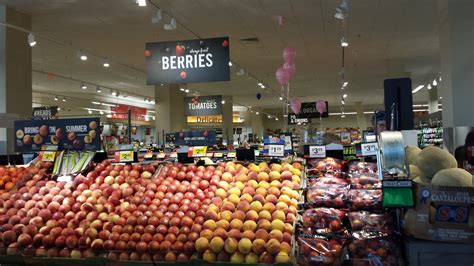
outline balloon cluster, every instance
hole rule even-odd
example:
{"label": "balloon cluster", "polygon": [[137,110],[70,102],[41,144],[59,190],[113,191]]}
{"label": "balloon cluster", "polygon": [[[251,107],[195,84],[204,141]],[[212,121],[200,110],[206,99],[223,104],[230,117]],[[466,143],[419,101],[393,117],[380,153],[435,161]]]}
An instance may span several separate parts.
{"label": "balloon cluster", "polygon": [[283,66],[277,69],[276,74],[276,79],[281,86],[284,86],[288,84],[290,79],[294,76],[296,69],[295,63],[296,51],[294,48],[285,48],[283,51],[283,57],[285,62],[284,62]]}

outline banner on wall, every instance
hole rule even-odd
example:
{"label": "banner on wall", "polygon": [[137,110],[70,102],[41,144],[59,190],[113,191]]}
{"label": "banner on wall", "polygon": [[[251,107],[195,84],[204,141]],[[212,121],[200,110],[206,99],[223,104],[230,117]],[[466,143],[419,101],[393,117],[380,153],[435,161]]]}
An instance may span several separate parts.
{"label": "banner on wall", "polygon": [[40,151],[44,145],[51,145],[58,146],[59,150],[65,149],[84,150],[100,150],[100,118],[95,118],[62,119],[44,120],[23,120],[14,122],[15,140],[15,152],[29,152]]}
{"label": "banner on wall", "polygon": [[173,84],[209,82],[220,81],[230,81],[229,50],[229,37],[220,37],[222,38],[199,39],[163,42],[147,43],[145,52],[147,67],[147,85]]}
{"label": "banner on wall", "polygon": [[199,146],[214,145],[216,142],[216,132],[213,130],[206,130],[204,131],[183,132],[179,132],[175,133],[175,145],[182,146]]}
{"label": "banner on wall", "polygon": [[130,107],[131,111],[131,119],[137,121],[143,121],[147,120],[145,118],[147,114],[147,110],[144,108],[139,107],[120,104],[115,105],[117,106],[111,106],[110,109],[112,112],[111,114],[113,119],[128,119],[128,110]]}
{"label": "banner on wall", "polygon": [[317,111],[316,106],[316,102],[310,102],[302,103],[302,105],[300,113],[295,117],[300,118],[320,118],[320,117],[324,118],[328,117],[329,113],[328,112],[328,101],[325,101],[326,105],[326,112],[325,112],[321,114]]}
{"label": "banner on wall", "polygon": [[217,95],[215,96],[201,96],[196,98],[192,97],[185,97],[184,100],[185,116],[201,116],[218,115],[222,115],[222,96]]}
{"label": "banner on wall", "polygon": [[42,120],[57,119],[58,117],[58,106],[51,106],[49,107],[37,107],[33,108],[32,119],[35,120]]}

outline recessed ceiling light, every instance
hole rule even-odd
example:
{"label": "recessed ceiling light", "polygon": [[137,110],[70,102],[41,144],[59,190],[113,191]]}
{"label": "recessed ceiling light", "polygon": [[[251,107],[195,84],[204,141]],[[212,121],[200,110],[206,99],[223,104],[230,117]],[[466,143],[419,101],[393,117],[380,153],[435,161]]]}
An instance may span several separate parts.
{"label": "recessed ceiling light", "polygon": [[147,1],[145,0],[137,0],[137,2],[138,6],[143,7],[147,6]]}
{"label": "recessed ceiling light", "polygon": [[432,83],[433,86],[437,86],[437,81],[435,78]]}
{"label": "recessed ceiling light", "polygon": [[231,61],[229,61],[229,67],[232,67],[233,65]]}
{"label": "recessed ceiling light", "polygon": [[227,102],[224,100],[222,100],[221,103],[224,104]]}
{"label": "recessed ceiling light", "polygon": [[81,89],[85,90],[86,88],[87,90],[87,85],[85,83],[81,83]]}
{"label": "recessed ceiling light", "polygon": [[81,51],[79,51],[78,54],[79,58],[83,61],[86,61],[88,58],[86,54]]}
{"label": "recessed ceiling light", "polygon": [[54,98],[55,101],[59,101],[59,99],[56,95]]}
{"label": "recessed ceiling light", "polygon": [[343,98],[346,98],[348,95],[347,94],[343,94]]}
{"label": "recessed ceiling light", "polygon": [[179,90],[184,92],[186,90],[183,88],[179,88],[181,89]]}
{"label": "recessed ceiling light", "polygon": [[97,86],[96,88],[96,92],[99,93],[103,92],[102,91],[100,87],[101,86]]}
{"label": "recessed ceiling light", "polygon": [[185,89],[185,92],[188,93],[191,91],[189,89]]}
{"label": "recessed ceiling light", "polygon": [[30,32],[28,35],[28,42],[31,48],[32,47],[36,45],[35,37],[34,34]]}
{"label": "recessed ceiling light", "polygon": [[343,100],[341,100],[341,104],[344,105],[345,105],[345,101]]}
{"label": "recessed ceiling light", "polygon": [[269,115],[266,117],[269,119],[271,119],[271,116]]}
{"label": "recessed ceiling light", "polygon": [[257,110],[256,115],[259,115],[259,112]]}
{"label": "recessed ceiling light", "polygon": [[110,64],[107,58],[104,58],[103,61],[103,67],[107,68],[110,67]]}
{"label": "recessed ceiling light", "polygon": [[64,96],[62,100],[64,102],[66,102],[66,98]]}
{"label": "recessed ceiling light", "polygon": [[277,122],[279,120],[276,116],[275,119]]}
{"label": "recessed ceiling light", "polygon": [[343,83],[343,87],[345,87],[349,84],[348,83],[347,81]]}
{"label": "recessed ceiling light", "polygon": [[281,101],[283,101],[283,97],[280,96],[279,99]]}
{"label": "recessed ceiling light", "polygon": [[427,89],[429,90],[433,89],[432,88],[431,84],[428,84]]}
{"label": "recessed ceiling light", "polygon": [[91,114],[92,114],[92,110],[90,109],[88,109],[88,113]]}

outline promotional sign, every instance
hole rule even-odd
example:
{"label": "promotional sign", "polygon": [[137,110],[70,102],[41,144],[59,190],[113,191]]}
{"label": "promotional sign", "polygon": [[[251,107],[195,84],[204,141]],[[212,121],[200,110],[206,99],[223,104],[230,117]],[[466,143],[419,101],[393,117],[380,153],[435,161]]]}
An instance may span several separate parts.
{"label": "promotional sign", "polygon": [[204,130],[206,131],[184,132],[179,132],[175,133],[175,145],[182,146],[199,146],[214,145],[216,142],[216,132],[212,130]]}
{"label": "promotional sign", "polygon": [[347,131],[342,131],[340,134],[341,140],[341,144],[350,144],[351,142],[351,132]]}
{"label": "promotional sign", "polygon": [[264,156],[268,156],[283,157],[286,151],[285,150],[285,140],[277,137],[270,137],[266,139],[264,139],[264,147],[262,152]]}
{"label": "promotional sign", "polygon": [[131,113],[131,118],[132,120],[141,121],[145,121],[145,118],[147,114],[147,112],[146,108],[143,108],[139,107],[120,104],[115,105],[117,106],[111,106],[110,109],[112,112],[111,114],[113,119],[128,119],[128,110],[130,107]]}
{"label": "promotional sign", "polygon": [[52,106],[50,107],[37,107],[33,108],[32,119],[35,120],[42,120],[57,119],[58,113],[58,106]]}
{"label": "promotional sign", "polygon": [[194,97],[184,97],[185,112],[185,116],[199,116],[218,115],[222,115],[222,96],[219,95],[215,96],[201,96],[196,98]]}
{"label": "promotional sign", "polygon": [[229,50],[229,37],[222,37],[220,38],[202,39],[147,43],[145,53],[147,65],[147,85],[172,84],[192,83],[222,81],[230,81]]}
{"label": "promotional sign", "polygon": [[189,147],[188,150],[188,157],[202,157],[206,156],[207,152],[207,146],[196,146],[192,147]]}
{"label": "promotional sign", "polygon": [[293,114],[288,114],[288,125],[294,125],[307,124],[311,122],[311,119],[309,118],[299,118],[297,115]]}
{"label": "promotional sign", "polygon": [[99,133],[100,118],[80,118],[78,119],[66,119],[44,120],[23,120],[14,122],[15,138],[15,152],[22,152],[40,151],[44,145],[57,145],[59,150],[65,149],[84,150],[100,150],[100,131]]}
{"label": "promotional sign", "polygon": [[297,118],[318,118],[322,117],[323,118],[328,117],[328,103],[329,102],[325,101],[326,105],[326,112],[325,112],[321,114],[317,111],[316,106],[316,102],[310,102],[302,103],[301,111],[300,112],[297,116]]}

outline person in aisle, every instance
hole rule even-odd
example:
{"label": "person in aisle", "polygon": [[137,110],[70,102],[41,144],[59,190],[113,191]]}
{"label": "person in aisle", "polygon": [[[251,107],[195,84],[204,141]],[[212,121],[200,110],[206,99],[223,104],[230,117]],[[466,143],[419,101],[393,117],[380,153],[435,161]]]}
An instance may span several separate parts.
{"label": "person in aisle", "polygon": [[462,146],[457,147],[455,150],[454,155],[457,161],[459,169],[460,168],[464,168],[466,167],[465,163],[469,163],[470,165],[474,165],[474,159],[472,155],[472,150],[474,146],[474,131],[470,131],[466,136],[465,140],[465,144]]}

